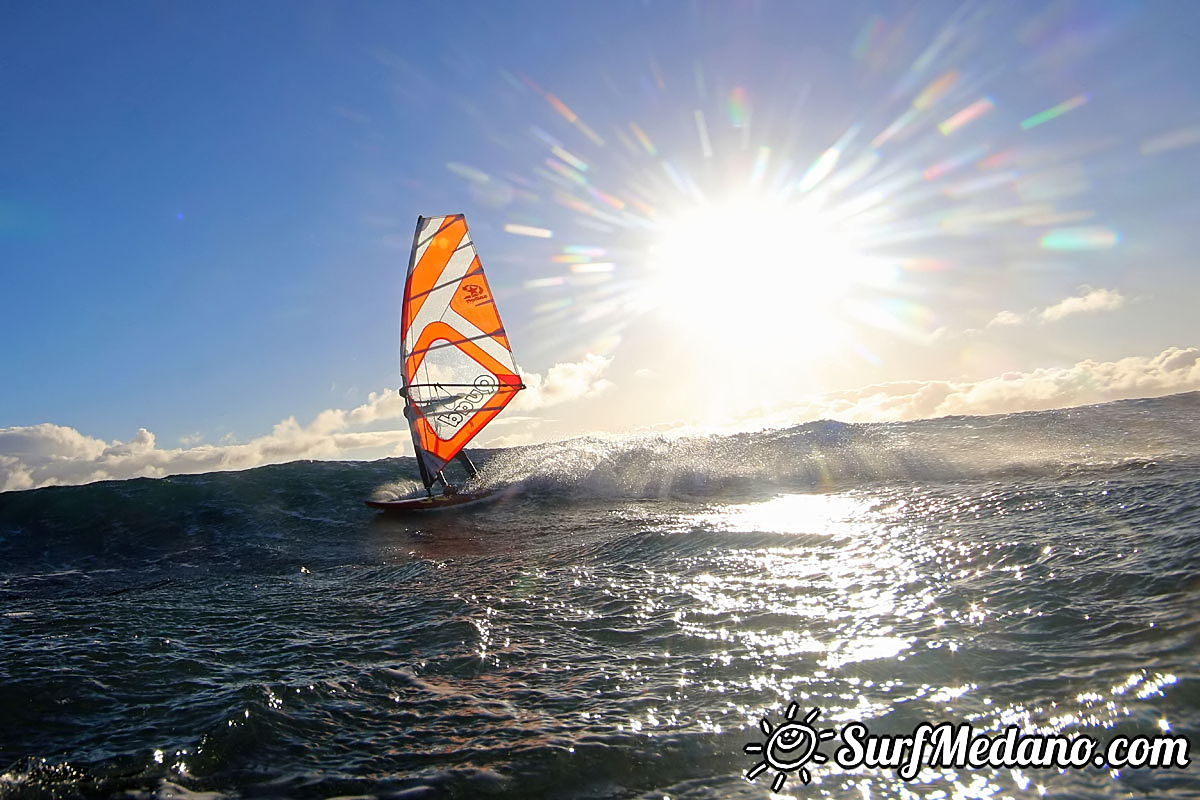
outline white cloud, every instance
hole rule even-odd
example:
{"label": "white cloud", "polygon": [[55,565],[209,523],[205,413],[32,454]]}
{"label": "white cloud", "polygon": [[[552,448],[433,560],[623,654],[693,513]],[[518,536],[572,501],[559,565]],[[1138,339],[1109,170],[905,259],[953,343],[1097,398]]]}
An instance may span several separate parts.
{"label": "white cloud", "polygon": [[611,358],[589,353],[580,362],[560,363],[550,368],[545,375],[525,373],[522,377],[527,389],[518,394],[506,412],[489,431],[498,434],[484,437],[480,443],[493,447],[511,447],[578,435],[591,429],[595,418],[594,409],[584,404],[578,405],[562,419],[549,420],[540,412],[551,407],[568,405],[595,398],[610,390],[615,385],[603,376],[613,362]]}
{"label": "white cloud", "polygon": [[1025,372],[1011,372],[977,381],[940,381],[887,383],[813,397],[771,418],[774,424],[830,417],[848,422],[895,421],[955,415],[983,415],[1076,406],[1125,399],[1200,390],[1200,349],[1171,347],[1152,357],[1135,356],[1109,362],[1085,360],[1065,368],[1043,368]]}
{"label": "white cloud", "polygon": [[1056,304],[1041,311],[1039,316],[1043,321],[1052,322],[1074,314],[1116,310],[1124,304],[1125,298],[1116,291],[1105,289],[1090,289],[1081,295],[1067,298]]}
{"label": "white cloud", "polygon": [[[218,445],[199,445],[193,437],[184,437],[179,448],[159,448],[155,435],[142,427],[129,441],[106,442],[69,427],[48,423],[0,430],[0,491],[26,489],[59,484],[78,484],[104,480],[240,469],[301,459],[374,458],[413,452],[406,423],[383,430],[362,430],[376,424],[403,420],[404,402],[395,388],[369,394],[366,402],[350,410],[330,409],[320,412],[306,427],[291,416],[275,425],[271,433],[240,444],[228,436]],[[544,376],[534,373],[523,376],[529,391],[521,392],[511,408],[528,411],[588,398],[606,390],[611,385],[601,377],[611,360],[590,354],[581,362],[554,365]]]}
{"label": "white cloud", "polygon": [[1200,349],[1194,348],[1169,348],[1155,358],[1156,366],[1169,373],[1195,371],[1196,365],[1200,358]]}
{"label": "white cloud", "polygon": [[1006,310],[998,313],[988,324],[989,327],[994,326],[1011,326],[1023,324],[1025,320],[1024,316]]}
{"label": "white cloud", "polygon": [[[332,409],[319,413],[307,427],[289,416],[268,434],[246,442],[163,449],[149,430],[141,429],[127,442],[106,442],[68,427],[48,423],[0,430],[0,490],[18,490],[58,484],[80,484],[99,480],[238,469],[301,459],[371,458],[411,453],[408,429],[403,424],[386,430],[361,430],[365,426],[402,418],[403,403],[394,389],[369,395],[367,402],[350,410]],[[978,415],[1037,410],[1200,390],[1200,348],[1170,348],[1150,357],[1135,356],[1107,362],[1085,360],[1068,367],[1011,372],[977,381],[923,381],[888,383],[820,395],[775,411],[773,416],[742,420],[741,426],[786,425],[825,417],[851,422],[907,420],[959,414]],[[574,431],[566,431],[561,425],[539,426],[545,417],[530,411],[596,397],[613,386],[603,376],[612,360],[591,354],[581,362],[555,365],[543,376],[532,373],[524,377],[529,390],[520,394],[503,420],[522,427],[520,433],[480,441],[482,445],[503,446],[537,441],[539,430],[557,436],[584,433],[584,412],[572,414]]]}
{"label": "white cloud", "polygon": [[105,442],[83,435],[74,429],[46,423],[37,425],[17,428],[0,429],[0,452],[13,457],[37,460],[53,460],[75,458],[98,458],[106,448]]}
{"label": "white cloud", "polygon": [[611,363],[611,359],[588,352],[583,361],[570,363],[559,363],[550,368],[544,378],[537,374],[524,375],[523,380],[527,388],[512,403],[511,408],[516,411],[531,411],[598,395],[610,389],[613,383],[601,377]]}
{"label": "white cloud", "polygon": [[0,491],[9,491],[35,488],[36,485],[31,470],[20,458],[0,453]]}
{"label": "white cloud", "polygon": [[1082,287],[1079,295],[1071,296],[1043,309],[1035,309],[1023,314],[1006,310],[998,312],[988,323],[988,327],[1022,325],[1033,320],[1048,323],[1056,322],[1068,316],[1084,313],[1093,313],[1117,310],[1125,304],[1126,298],[1116,290]]}
{"label": "white cloud", "polygon": [[110,443],[84,435],[72,428],[50,424],[0,430],[0,490],[26,489],[52,485],[85,483],[102,480],[238,469],[306,458],[321,459],[345,458],[366,451],[381,452],[409,439],[407,430],[326,433],[315,424],[303,427],[290,418],[278,424],[271,433],[242,444],[204,445],[173,449],[159,449],[154,434],[143,428],[128,442],[116,441]]}
{"label": "white cloud", "polygon": [[269,434],[241,444],[226,440],[221,445],[196,445],[165,449],[158,446],[155,435],[142,427],[130,441],[107,442],[83,434],[72,428],[48,423],[0,430],[0,490],[24,489],[57,484],[78,484],[96,481],[245,468],[300,459],[331,459],[387,455],[410,440],[407,428],[373,431],[350,431],[349,427],[402,416],[403,403],[394,390],[370,395],[367,403],[348,411],[334,409],[321,412],[308,426],[302,426],[292,416],[278,423]]}

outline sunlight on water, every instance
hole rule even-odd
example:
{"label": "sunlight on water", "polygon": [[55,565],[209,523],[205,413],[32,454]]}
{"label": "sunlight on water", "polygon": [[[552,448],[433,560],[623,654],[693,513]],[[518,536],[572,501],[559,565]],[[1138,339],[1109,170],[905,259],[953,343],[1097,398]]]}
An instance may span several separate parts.
{"label": "sunlight on water", "polygon": [[860,498],[849,495],[795,494],[781,496],[766,502],[727,505],[688,517],[694,525],[718,530],[790,533],[821,533],[833,535],[853,535],[861,529],[861,520],[864,513],[869,510],[869,504]]}
{"label": "sunlight on water", "polygon": [[[676,614],[680,629],[693,637],[725,643],[754,666],[749,675],[709,679],[710,691],[768,690],[780,704],[793,697],[833,710],[834,717],[847,719],[883,714],[908,696],[931,694],[953,699],[965,691],[958,685],[909,687],[890,679],[888,663],[903,662],[918,640],[909,630],[916,624],[935,632],[943,612],[935,606],[935,594],[921,576],[923,553],[910,547],[897,547],[879,520],[888,507],[865,495],[785,495],[763,503],[721,506],[687,518],[683,524],[713,530],[751,534],[783,534],[765,544],[755,536],[744,548],[732,547],[715,557],[710,553],[696,559],[708,567],[694,576],[687,569],[677,576],[677,588],[695,600],[686,611]],[[753,724],[760,709],[745,704],[746,724]],[[834,673],[861,669],[849,682]],[[935,634],[931,641],[944,644]]]}
{"label": "sunlight on water", "polygon": [[[111,753],[131,754],[148,796],[160,779],[199,792],[247,783],[260,795],[362,795],[361,774],[386,776],[375,795],[421,793],[443,781],[459,796],[730,797],[766,797],[779,772],[746,776],[764,757],[742,749],[802,719],[824,732],[861,723],[877,736],[909,736],[921,722],[960,724],[997,739],[1008,731],[1107,741],[1118,735],[1187,734],[1197,727],[1189,680],[1195,664],[1196,465],[1141,462],[1005,476],[951,473],[951,479],[872,481],[825,495],[802,485],[764,495],[765,478],[729,482],[724,462],[642,438],[629,443],[590,440],[525,454],[536,465],[552,460],[562,473],[533,480],[498,458],[484,470],[508,469],[523,481],[483,513],[336,523],[358,510],[314,496],[264,517],[262,497],[292,491],[296,468],[213,477],[200,486],[145,481],[49,493],[12,527],[50,532],[7,550],[2,643],[16,681],[0,680],[0,704],[35,744],[13,738],[9,753],[31,753],[0,778],[51,787],[78,785],[75,767],[128,771]],[[1182,796],[1194,783],[1183,770],[924,768],[913,782],[898,776],[896,764],[843,768],[831,759],[788,774],[778,796],[880,798]],[[103,529],[83,510],[119,496],[127,517],[187,498],[197,506],[181,536],[159,526]],[[1087,415],[1076,428],[1109,430],[1175,452],[1195,441],[1194,428],[1130,428],[1145,406],[1134,402],[1116,424]],[[1045,414],[994,422],[1019,429],[989,446],[1046,453],[1061,439],[1077,450],[1093,440],[1061,432],[1050,438]],[[399,487],[394,463],[337,468],[341,496],[359,500],[370,486]],[[784,464],[813,449],[806,427],[797,436],[762,439],[759,448]],[[944,449],[918,439],[925,425],[881,428],[891,446],[927,455]],[[953,444],[982,430],[952,419],[938,426]],[[46,724],[46,708],[80,721],[76,735]],[[306,464],[300,484],[328,483],[331,474]],[[677,478],[682,463],[706,463],[707,473]],[[844,456],[850,432],[844,431],[824,452]],[[629,474],[650,482],[641,496],[628,493]],[[70,751],[70,764],[46,763],[44,754]],[[67,528],[37,528],[43,518],[68,520]],[[64,540],[47,557],[49,533]],[[214,523],[209,507],[227,509]]]}
{"label": "sunlight on water", "polygon": [[[1054,588],[1079,560],[1095,564],[1102,551],[1044,545],[1009,523],[1010,514],[1043,512],[1047,502],[1037,492],[914,492],[782,495],[762,502],[718,505],[673,519],[670,530],[720,532],[722,546],[683,555],[675,566],[655,575],[653,597],[681,594],[689,599],[672,614],[678,634],[696,644],[673,643],[661,666],[682,667],[673,701],[686,710],[672,713],[664,725],[710,732],[738,730],[751,734],[792,702],[821,710],[821,723],[835,729],[861,720],[875,733],[905,735],[919,722],[968,722],[976,732],[997,735],[1014,725],[1024,734],[1103,735],[1140,721],[1146,730],[1171,730],[1172,720],[1152,704],[1178,679],[1172,674],[1143,670],[1093,669],[1070,680],[1080,688],[1074,699],[1043,691],[1032,677],[1043,670],[1071,669],[1076,650],[1053,631],[1075,616],[1087,625],[1082,598]],[[917,784],[861,769],[847,771],[828,763],[815,775],[810,791],[835,796],[846,790],[879,797],[984,797],[1045,795],[1047,778],[1041,771],[924,768]],[[1108,542],[1118,563],[1138,552],[1117,542]],[[625,672],[627,679],[653,684],[653,671]],[[706,658],[685,660],[675,654],[699,648]],[[1070,541],[1056,530],[1056,542]]]}

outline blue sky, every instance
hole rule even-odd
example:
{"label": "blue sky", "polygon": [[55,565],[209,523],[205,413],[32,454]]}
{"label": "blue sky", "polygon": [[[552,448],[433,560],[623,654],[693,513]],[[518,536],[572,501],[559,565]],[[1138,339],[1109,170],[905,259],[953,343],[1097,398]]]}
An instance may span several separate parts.
{"label": "blue sky", "polygon": [[144,2],[7,4],[0,27],[0,252],[3,348],[0,352],[0,488],[260,463],[294,457],[369,457],[409,451],[396,407],[399,292],[416,215],[465,211],[531,390],[493,431],[492,444],[553,439],[594,431],[738,429],[827,417],[862,420],[1021,410],[1200,389],[1194,298],[1200,295],[1194,252],[1200,173],[1200,59],[1188,38],[1200,15],[1187,3],[1058,2],[1049,4],[740,2],[488,3]]}

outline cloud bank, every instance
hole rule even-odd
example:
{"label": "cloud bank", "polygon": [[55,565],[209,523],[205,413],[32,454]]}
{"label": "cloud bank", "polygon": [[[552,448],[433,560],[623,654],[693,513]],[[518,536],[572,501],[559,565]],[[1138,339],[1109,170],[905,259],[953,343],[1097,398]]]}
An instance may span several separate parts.
{"label": "cloud bank", "polygon": [[[270,433],[247,442],[160,448],[153,433],[142,427],[130,441],[106,442],[70,427],[49,423],[0,430],[0,492],[56,485],[80,484],[104,480],[240,469],[304,459],[340,459],[375,458],[412,452],[410,435],[403,417],[404,402],[395,388],[369,394],[366,402],[350,410],[330,409],[322,411],[306,426],[290,416],[277,424]],[[611,385],[602,376],[611,360],[590,354],[580,362],[554,365],[544,376],[532,372],[523,377],[529,391],[520,393],[511,408],[528,411],[563,404],[602,393]],[[386,429],[365,429],[389,423]]]}
{"label": "cloud bank", "polygon": [[899,421],[955,415],[984,415],[1059,408],[1200,390],[1200,348],[1169,348],[1152,357],[1130,357],[1108,362],[1085,360],[1064,368],[1041,368],[1026,372],[1013,372],[977,381],[894,382],[816,396],[791,407],[785,413],[790,422],[826,418],[850,422]]}
{"label": "cloud bank", "polygon": [[[102,480],[238,469],[301,459],[340,459],[374,457],[412,452],[408,431],[402,423],[382,430],[360,430],[368,426],[402,420],[403,402],[394,389],[370,394],[366,403],[350,410],[332,409],[321,412],[306,426],[290,417],[278,423],[270,433],[244,443],[160,449],[152,432],[141,428],[129,442],[106,442],[65,426],[48,423],[0,430],[0,490],[19,490],[59,484],[78,484]],[[744,426],[787,425],[827,417],[850,422],[894,421],[962,414],[979,415],[1047,409],[1200,390],[1200,348],[1170,348],[1150,357],[1135,356],[1107,362],[1085,360],[1068,367],[1013,372],[976,381],[937,381],[889,383],[815,396],[769,415],[741,421]],[[545,375],[526,374],[527,390],[510,408],[528,412],[596,397],[614,386],[605,376],[611,359],[590,355],[580,362],[554,365]],[[510,434],[494,443],[515,444],[523,436]],[[584,433],[586,420],[577,420]]]}
{"label": "cloud bank", "polygon": [[103,480],[240,469],[301,459],[338,459],[366,450],[384,448],[398,449],[408,438],[407,430],[364,432],[330,431],[316,421],[308,426],[300,426],[293,417],[276,424],[271,433],[246,443],[198,446],[174,449],[158,447],[154,434],[142,427],[130,442],[115,441],[110,443],[81,433],[73,428],[47,423],[34,426],[0,429],[0,490],[6,491],[54,485],[79,484]]}

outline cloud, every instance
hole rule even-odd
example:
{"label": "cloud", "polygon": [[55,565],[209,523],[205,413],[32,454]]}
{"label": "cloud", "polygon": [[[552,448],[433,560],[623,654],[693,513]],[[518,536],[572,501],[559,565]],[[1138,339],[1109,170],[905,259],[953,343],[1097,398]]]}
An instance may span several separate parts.
{"label": "cloud", "polygon": [[[1107,362],[1085,360],[1065,368],[1043,368],[1025,372],[1011,372],[977,381],[894,382],[812,397],[788,410],[787,423],[827,417],[849,422],[898,421],[954,415],[984,415],[1066,407],[1200,390],[1200,349],[1171,347],[1152,357],[1135,356]],[[786,418],[778,413],[771,420],[778,424]]]}
{"label": "cloud", "polygon": [[270,433],[244,443],[226,441],[218,445],[198,445],[191,441],[179,448],[159,448],[155,435],[142,427],[130,441],[106,442],[65,426],[46,423],[34,426],[0,429],[0,490],[25,489],[51,485],[88,483],[101,480],[240,469],[300,459],[332,459],[362,457],[378,457],[402,451],[410,440],[407,428],[355,432],[351,427],[402,417],[403,402],[395,390],[369,394],[367,402],[351,410],[330,409],[322,412],[306,427],[290,417],[275,425]]}
{"label": "cloud", "polygon": [[1102,289],[1092,289],[1081,295],[1067,298],[1056,304],[1041,311],[1039,315],[1040,319],[1046,322],[1052,322],[1074,314],[1116,310],[1124,304],[1125,298],[1114,290]]}
{"label": "cloud", "polygon": [[988,323],[989,327],[994,326],[1013,326],[1023,324],[1025,320],[1024,316],[1010,311],[1001,311]]}
{"label": "cloud", "polygon": [[[103,480],[240,469],[301,459],[375,458],[412,452],[410,434],[403,420],[404,400],[394,388],[368,394],[367,402],[348,410],[330,408],[321,412],[306,426],[291,417],[283,419],[267,434],[243,443],[226,439],[217,445],[197,444],[193,437],[184,437],[179,448],[160,448],[154,434],[143,427],[128,441],[106,442],[70,427],[48,423],[0,430],[0,491],[28,489],[51,485],[80,484]],[[511,407],[518,412],[544,408],[595,396],[612,385],[601,377],[611,359],[589,354],[582,362],[556,364],[543,376],[534,372],[522,376],[529,390],[520,393]],[[377,431],[369,427],[402,421]]]}
{"label": "cloud", "polygon": [[104,442],[81,434],[74,429],[46,423],[37,425],[17,428],[0,429],[0,453],[16,457],[51,460],[76,457],[95,458],[101,455],[106,447]]}
{"label": "cloud", "polygon": [[1023,314],[1005,310],[1000,312],[988,323],[988,327],[1022,325],[1032,321],[1047,323],[1056,322],[1068,316],[1084,313],[1093,313],[1116,310],[1124,305],[1126,298],[1116,290],[1082,287],[1079,295],[1069,297],[1043,309],[1035,309]]}
{"label": "cloud", "polygon": [[582,403],[561,419],[549,420],[539,412],[551,407],[568,405],[592,399],[609,391],[615,384],[602,376],[612,364],[613,359],[589,353],[580,362],[560,363],[550,368],[545,375],[525,373],[522,377],[527,389],[519,393],[506,412],[491,429],[496,435],[485,437],[481,443],[493,447],[511,447],[579,435],[593,430],[595,417],[594,408]]}
{"label": "cloud", "polygon": [[[350,410],[332,409],[321,412],[306,426],[289,417],[274,426],[271,432],[248,442],[161,449],[153,433],[142,428],[128,441],[106,442],[65,426],[50,424],[0,429],[0,490],[19,490],[59,484],[78,484],[101,480],[240,469],[300,459],[374,458],[412,452],[408,430],[403,424],[379,430],[362,429],[402,418],[403,403],[395,389],[370,394],[366,402]],[[1068,367],[1012,372],[975,381],[919,381],[886,383],[815,396],[758,418],[741,420],[741,426],[784,425],[827,417],[850,422],[893,421],[956,415],[981,415],[1047,409],[1200,390],[1200,347],[1170,347],[1151,357],[1134,356],[1112,361],[1085,360]],[[523,433],[482,440],[481,445],[504,446],[534,441],[543,417],[528,412],[596,397],[614,387],[603,375],[610,366],[610,359],[590,354],[583,361],[556,365],[543,375],[526,374],[527,389],[509,408],[514,412],[501,418],[520,425]],[[555,435],[579,435],[588,414],[573,414],[575,433],[555,426]]]}
{"label": "cloud", "polygon": [[514,411],[531,411],[599,395],[612,387],[612,383],[601,376],[611,364],[611,359],[588,352],[583,361],[570,363],[559,363],[550,368],[544,378],[536,373],[522,376],[527,390],[518,395],[511,406]]}
{"label": "cloud", "polygon": [[143,428],[128,442],[116,441],[109,443],[83,434],[72,428],[46,423],[35,426],[0,430],[0,492],[54,485],[80,484],[103,480],[240,469],[300,459],[337,459],[368,451],[384,456],[384,448],[394,448],[408,441],[408,429],[387,431],[326,433],[315,424],[305,427],[290,418],[276,425],[271,433],[242,444],[202,445],[185,448],[164,449],[158,447],[154,434]]}

